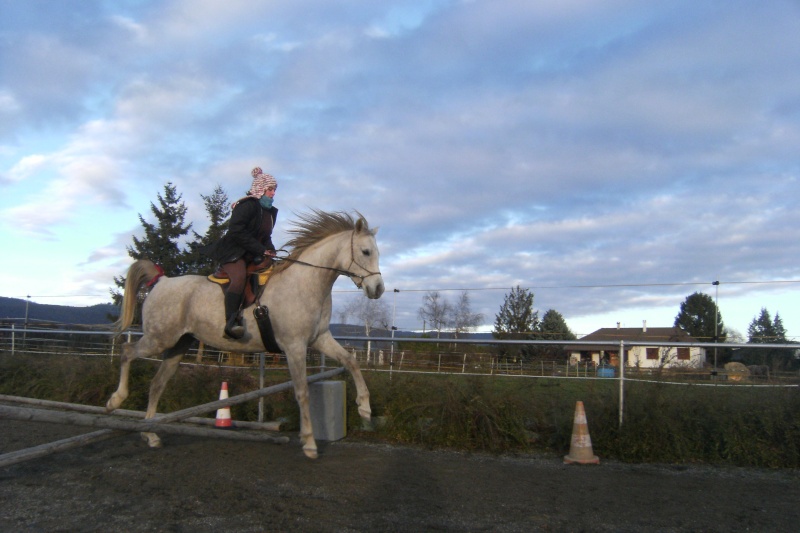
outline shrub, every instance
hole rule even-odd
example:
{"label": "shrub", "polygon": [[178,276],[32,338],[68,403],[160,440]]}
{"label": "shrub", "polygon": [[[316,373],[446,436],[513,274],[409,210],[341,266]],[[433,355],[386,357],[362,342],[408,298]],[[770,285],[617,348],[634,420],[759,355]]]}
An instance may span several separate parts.
{"label": "shrub", "polygon": [[[563,455],[569,451],[576,400],[584,401],[594,452],[602,458],[634,462],[704,462],[745,466],[800,468],[800,391],[796,388],[709,387],[626,382],[624,424],[619,428],[619,388],[617,380],[540,379],[459,375],[366,373],[374,416],[387,420],[373,432],[363,432],[355,401],[356,393],[351,377],[347,387],[348,428],[351,437],[417,445],[499,453],[536,451]],[[119,374],[118,359],[47,355],[0,357],[0,393],[4,394],[102,406],[116,388]],[[221,381],[228,381],[231,396],[259,388],[256,370],[182,365],[168,385],[160,402],[160,412],[170,412],[217,400]],[[130,395],[123,408],[145,410],[150,383],[158,367],[157,361],[135,361],[131,367]],[[289,418],[288,429],[298,430],[298,411],[292,390],[266,397],[265,417],[270,420]],[[257,421],[258,401],[232,406],[233,419]],[[266,378],[267,385],[288,381],[287,371],[272,371]]]}

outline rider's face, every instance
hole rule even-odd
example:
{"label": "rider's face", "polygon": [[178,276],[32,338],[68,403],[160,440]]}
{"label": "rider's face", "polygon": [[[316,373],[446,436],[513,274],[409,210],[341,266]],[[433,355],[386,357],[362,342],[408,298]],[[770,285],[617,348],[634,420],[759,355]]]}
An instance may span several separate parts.
{"label": "rider's face", "polygon": [[269,197],[270,198],[274,198],[276,190],[276,189],[272,187],[269,187],[265,189],[264,195]]}

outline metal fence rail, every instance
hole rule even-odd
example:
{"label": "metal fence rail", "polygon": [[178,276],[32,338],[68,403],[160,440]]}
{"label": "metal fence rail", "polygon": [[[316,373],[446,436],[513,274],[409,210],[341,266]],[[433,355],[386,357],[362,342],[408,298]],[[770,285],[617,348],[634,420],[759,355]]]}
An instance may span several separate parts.
{"label": "metal fence rail", "polygon": [[[474,339],[440,339],[385,337],[336,336],[366,371],[397,373],[427,373],[561,379],[594,379],[617,380],[619,388],[619,424],[623,423],[625,381],[649,382],[673,385],[705,385],[719,387],[800,387],[800,372],[771,373],[767,378],[761,376],[730,382],[726,380],[727,374],[715,368],[662,367],[645,369],[624,365],[602,369],[587,361],[571,363],[566,357],[562,360],[526,360],[501,356],[495,353],[498,346],[509,345],[572,346],[578,345],[605,346],[622,354],[626,354],[626,346],[633,346],[634,342],[618,341],[522,341]],[[102,356],[112,358],[119,355],[121,342],[130,341],[141,332],[129,331],[120,336],[109,330],[22,328],[13,326],[0,329],[0,356],[14,356],[18,354]],[[245,354],[221,350],[198,343],[189,350],[184,360],[187,364],[259,368],[262,382],[266,369],[289,369],[284,355],[268,353]],[[676,347],[732,348],[797,350],[797,345],[781,344],[754,344],[674,343],[636,341],[636,346]],[[396,349],[398,343],[434,343],[445,346],[478,346],[478,350],[458,352],[436,350],[428,351]],[[325,369],[327,360],[322,354],[308,352],[307,367]],[[389,347],[368,351],[362,348],[369,340],[371,345]]]}

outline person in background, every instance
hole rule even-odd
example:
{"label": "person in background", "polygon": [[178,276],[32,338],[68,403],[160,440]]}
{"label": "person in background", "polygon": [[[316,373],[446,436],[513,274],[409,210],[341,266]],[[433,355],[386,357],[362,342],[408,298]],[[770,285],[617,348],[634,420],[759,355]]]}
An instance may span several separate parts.
{"label": "person in background", "polygon": [[272,241],[272,234],[277,218],[278,210],[273,203],[278,184],[275,178],[256,167],[251,172],[253,179],[250,189],[245,196],[233,203],[227,232],[221,239],[209,247],[207,254],[219,262],[230,278],[225,294],[225,309],[226,323],[224,329],[225,337],[239,340],[244,334],[244,328],[238,318],[245,288],[247,265],[254,264],[268,266],[268,260],[275,256],[275,247]]}

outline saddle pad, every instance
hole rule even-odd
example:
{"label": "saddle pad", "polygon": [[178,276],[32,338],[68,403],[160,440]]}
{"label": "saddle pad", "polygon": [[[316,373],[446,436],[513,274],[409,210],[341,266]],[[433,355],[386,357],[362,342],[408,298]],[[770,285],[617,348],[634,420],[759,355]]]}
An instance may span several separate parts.
{"label": "saddle pad", "polygon": [[[249,277],[256,275],[258,276],[258,286],[264,286],[267,282],[272,273],[273,266],[269,268],[258,272],[248,274],[248,278]],[[207,279],[212,282],[216,283],[220,285],[227,285],[231,280],[227,277],[217,277],[216,273],[207,276]]]}

